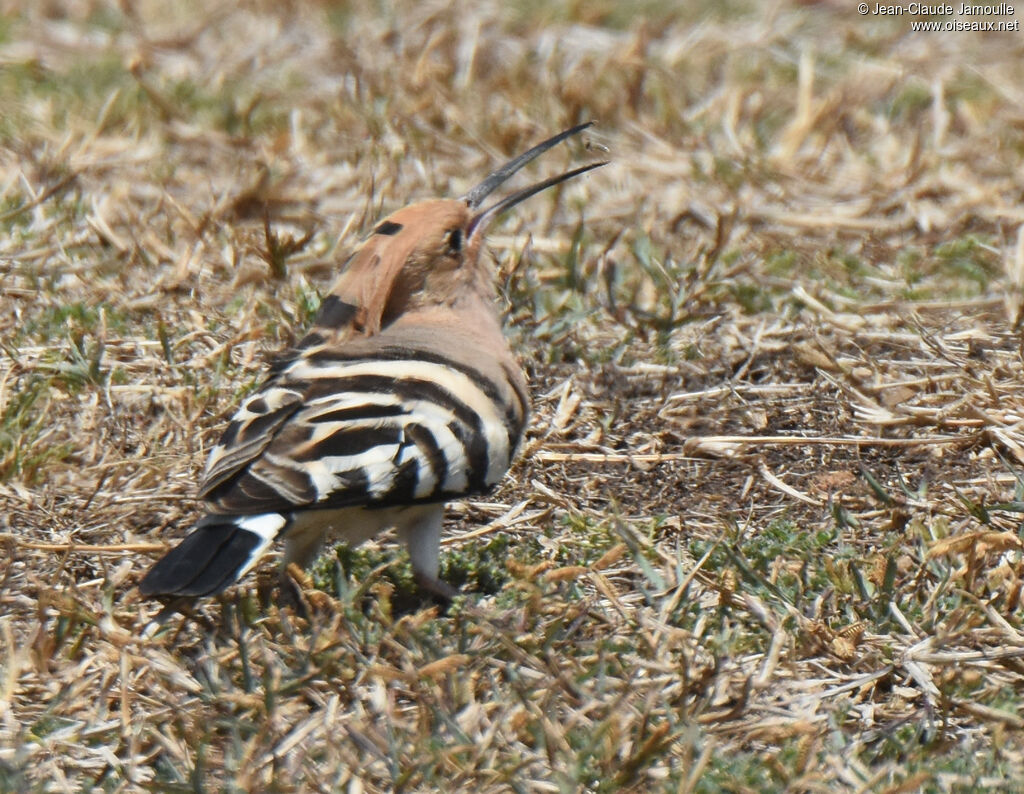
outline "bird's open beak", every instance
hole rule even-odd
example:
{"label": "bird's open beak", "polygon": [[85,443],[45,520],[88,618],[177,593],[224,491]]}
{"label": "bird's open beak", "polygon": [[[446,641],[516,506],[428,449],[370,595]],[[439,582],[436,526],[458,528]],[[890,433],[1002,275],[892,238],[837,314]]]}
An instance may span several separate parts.
{"label": "bird's open beak", "polygon": [[[593,122],[587,122],[564,131],[546,140],[513,159],[492,173],[482,182],[469,191],[463,198],[471,209],[477,209],[487,196],[523,167],[538,156],[564,140],[591,126]],[[488,222],[506,210],[539,192],[593,169],[607,164],[607,161],[600,161],[580,167],[525,188],[503,199],[475,215],[471,220],[467,230],[467,238],[485,229]]]}

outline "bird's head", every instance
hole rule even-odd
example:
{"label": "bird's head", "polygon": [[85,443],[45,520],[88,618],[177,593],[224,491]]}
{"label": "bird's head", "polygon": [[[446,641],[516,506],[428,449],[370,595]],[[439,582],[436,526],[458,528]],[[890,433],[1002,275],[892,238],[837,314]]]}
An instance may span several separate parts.
{"label": "bird's head", "polygon": [[[585,165],[524,188],[481,210],[484,200],[514,174],[539,155],[591,125],[586,123],[567,130],[539,144],[499,168],[460,199],[436,199],[414,203],[391,214],[377,224],[369,237],[354,254],[331,293],[337,298],[331,305],[348,307],[346,312],[334,312],[351,316],[356,330],[368,335],[373,335],[403,313],[428,305],[449,303],[468,291],[489,289],[491,276],[478,267],[484,233],[492,220],[512,207],[537,193],[602,165],[604,161]],[[318,318],[316,325],[322,327],[332,325],[322,319]]]}

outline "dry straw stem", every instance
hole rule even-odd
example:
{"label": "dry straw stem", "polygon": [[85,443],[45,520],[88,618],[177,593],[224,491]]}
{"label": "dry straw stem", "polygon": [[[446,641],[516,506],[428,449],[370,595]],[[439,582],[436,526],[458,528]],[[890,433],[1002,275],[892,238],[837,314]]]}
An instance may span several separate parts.
{"label": "dry straw stem", "polygon": [[[1024,369],[1022,365],[1024,41],[1018,33],[910,33],[908,18],[862,17],[844,4],[497,3],[136,2],[11,0],[0,21],[0,765],[0,791],[995,791],[1024,776],[1022,568],[1018,513],[1024,506]],[[156,553],[198,516],[194,483],[227,415],[310,319],[345,256],[381,215],[419,197],[460,195],[496,164],[556,130],[590,118],[599,126],[526,176],[609,156],[614,164],[524,204],[495,228],[489,249],[508,307],[508,329],[530,372],[536,412],[522,458],[498,492],[450,509],[445,571],[468,595],[447,614],[416,609],[401,556],[387,537],[296,578],[298,607],[280,605],[258,577],[143,636],[159,605],[139,601],[133,586]]]}

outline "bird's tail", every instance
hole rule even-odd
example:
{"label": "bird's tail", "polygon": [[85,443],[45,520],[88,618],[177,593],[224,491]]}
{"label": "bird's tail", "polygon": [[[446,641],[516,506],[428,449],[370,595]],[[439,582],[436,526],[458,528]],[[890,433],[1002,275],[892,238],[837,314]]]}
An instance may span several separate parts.
{"label": "bird's tail", "polygon": [[235,516],[209,515],[199,521],[186,537],[151,568],[139,584],[139,592],[145,596],[201,597],[216,594],[240,579],[258,560],[274,540],[282,535],[290,523],[290,516],[279,513],[266,513],[257,515]]}

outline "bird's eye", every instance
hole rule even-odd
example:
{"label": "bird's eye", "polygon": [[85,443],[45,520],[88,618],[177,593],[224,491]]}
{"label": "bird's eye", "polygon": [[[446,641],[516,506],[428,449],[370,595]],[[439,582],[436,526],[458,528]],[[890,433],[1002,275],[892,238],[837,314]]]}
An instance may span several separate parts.
{"label": "bird's eye", "polygon": [[462,245],[462,229],[456,228],[448,231],[445,238],[450,251],[455,252],[460,252]]}

